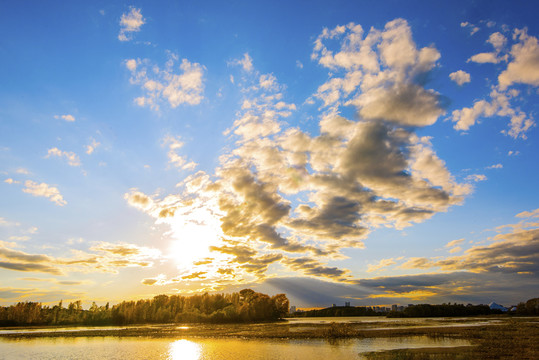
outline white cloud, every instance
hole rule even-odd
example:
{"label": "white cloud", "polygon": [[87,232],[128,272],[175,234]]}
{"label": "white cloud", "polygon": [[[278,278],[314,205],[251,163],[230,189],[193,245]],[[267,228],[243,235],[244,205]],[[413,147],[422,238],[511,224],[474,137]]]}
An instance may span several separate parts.
{"label": "white cloud", "polygon": [[140,27],[145,24],[145,20],[141,14],[141,10],[131,7],[129,12],[122,14],[120,21],[120,32],[117,38],[121,41],[129,41],[132,37],[132,33],[140,31]]}
{"label": "white cloud", "polygon": [[99,142],[98,142],[93,138],[90,139],[90,144],[86,146],[86,154],[91,155],[100,144]]}
{"label": "white cloud", "polygon": [[137,66],[137,60],[133,59],[130,59],[125,61],[125,64],[128,70],[133,71],[135,71]]}
{"label": "white cloud", "polygon": [[135,103],[140,106],[148,106],[155,110],[159,110],[159,105],[162,100],[167,100],[171,108],[175,108],[182,104],[196,105],[202,102],[204,86],[203,81],[204,67],[197,63],[192,63],[184,58],[179,66],[180,73],[176,73],[175,64],[178,59],[177,55],[171,54],[164,68],[162,69],[155,65],[151,65],[147,60],[138,60],[130,59],[125,62],[126,68],[132,72],[131,83],[140,85],[145,95],[134,99]]}
{"label": "white cloud", "polygon": [[16,180],[15,180],[11,178],[8,178],[4,180],[5,183],[12,184],[18,184],[21,182]]}
{"label": "white cloud", "polygon": [[480,28],[468,22],[461,22],[460,26],[463,28],[468,28],[470,32],[470,35],[474,35],[476,33],[480,30]]}
{"label": "white cloud", "polygon": [[471,181],[476,182],[483,181],[487,180],[487,177],[483,174],[470,174],[472,175],[468,175],[465,179],[467,181]]}
{"label": "white cloud", "polygon": [[512,58],[506,69],[499,75],[498,79],[501,89],[503,90],[515,83],[521,83],[535,86],[539,86],[539,50],[538,39],[533,36],[529,36],[525,30],[516,30],[514,37],[519,39],[518,43],[517,43],[512,46],[510,54]]}
{"label": "white cloud", "polygon": [[512,106],[511,101],[517,93],[509,91],[503,91],[493,88],[490,94],[490,102],[485,100],[479,100],[474,103],[473,107],[460,109],[452,111],[452,121],[455,122],[454,128],[457,130],[468,130],[481,118],[487,118],[495,116],[507,117],[511,120],[508,125],[509,129],[501,132],[515,138],[527,138],[526,132],[530,130],[535,124],[533,120],[529,118],[527,114],[523,112],[519,109]]}
{"label": "white cloud", "polygon": [[498,164],[494,164],[487,167],[485,168],[488,169],[499,169],[503,168],[503,165],[499,163]]}
{"label": "white cloud", "polygon": [[495,64],[501,61],[502,60],[498,58],[496,53],[490,53],[486,52],[488,53],[480,53],[472,56],[469,60],[470,61],[478,63],[491,63]]}
{"label": "white cloud", "polygon": [[57,119],[62,119],[69,122],[73,122],[75,121],[75,117],[74,116],[69,114],[64,114],[66,115],[55,115],[54,118]]}
{"label": "white cloud", "polygon": [[[334,76],[319,88],[315,96],[323,101],[329,112],[334,112],[342,105],[353,105],[357,107],[360,115],[363,119],[392,122],[400,125],[413,126],[423,126],[433,124],[443,112],[439,102],[438,94],[417,84],[416,78],[430,71],[436,64],[441,54],[433,47],[417,48],[412,38],[411,28],[405,20],[397,19],[387,23],[383,31],[372,28],[365,36],[361,26],[351,23],[345,26],[338,26],[331,30],[325,28],[315,41],[314,50],[311,57],[321,65],[337,71],[345,71],[344,77]],[[325,44],[330,39],[334,41],[340,39],[340,48],[337,53],[329,49]]]}
{"label": "white cloud", "polygon": [[464,71],[460,70],[459,70],[455,72],[454,72],[449,75],[450,79],[454,81],[456,83],[461,86],[466,83],[469,83],[471,80],[470,74]]}
{"label": "white cloud", "polygon": [[192,170],[198,165],[192,161],[187,163],[186,157],[179,154],[179,151],[184,144],[179,137],[175,137],[168,135],[163,139],[163,144],[168,146],[169,150],[167,154],[169,159],[169,163],[175,167],[180,168],[183,170]]}
{"label": "white cloud", "polygon": [[79,166],[81,165],[79,157],[73,152],[62,151],[55,147],[50,149],[49,148],[46,158],[49,158],[53,156],[66,158],[70,166]]}
{"label": "white cloud", "polygon": [[34,196],[39,197],[43,197],[47,198],[52,202],[59,206],[63,206],[67,204],[67,203],[63,198],[58,189],[45,183],[40,183],[40,184],[30,180],[26,180],[25,183],[25,188],[23,188],[23,192],[28,193]]}
{"label": "white cloud", "polygon": [[17,174],[29,175],[31,173],[26,169],[22,168],[18,168],[16,171]]}
{"label": "white cloud", "polygon": [[245,53],[241,59],[237,59],[230,62],[229,64],[234,65],[240,65],[243,69],[243,70],[247,72],[251,72],[253,69],[252,59],[249,55],[248,53]]}
{"label": "white cloud", "polygon": [[496,33],[491,34],[488,40],[486,41],[489,43],[494,47],[497,52],[500,52],[507,41],[507,38],[502,34],[498,32],[494,32]]}

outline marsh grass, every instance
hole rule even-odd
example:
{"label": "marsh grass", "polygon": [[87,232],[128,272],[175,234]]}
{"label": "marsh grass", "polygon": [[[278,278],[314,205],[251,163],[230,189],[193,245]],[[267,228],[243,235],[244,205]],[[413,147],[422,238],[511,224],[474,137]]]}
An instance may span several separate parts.
{"label": "marsh grass", "polygon": [[355,337],[359,337],[358,331],[350,324],[346,323],[339,323],[331,322],[329,326],[321,330],[322,337],[328,339],[348,338]]}
{"label": "marsh grass", "polygon": [[427,329],[423,334],[431,337],[446,336],[463,339],[470,340],[473,346],[465,347],[409,349],[367,353],[362,355],[371,360],[399,359],[406,360],[421,360],[425,359],[436,360],[485,359],[525,359],[534,360],[539,359],[539,323],[520,319],[518,320],[510,320],[500,325],[496,325],[476,327],[452,328],[450,332],[445,329]]}

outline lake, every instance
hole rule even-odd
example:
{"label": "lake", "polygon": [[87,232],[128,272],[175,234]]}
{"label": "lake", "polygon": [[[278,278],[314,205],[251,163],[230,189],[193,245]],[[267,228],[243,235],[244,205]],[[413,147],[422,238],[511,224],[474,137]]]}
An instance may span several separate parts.
{"label": "lake", "polygon": [[446,338],[433,339],[426,336],[418,336],[391,338],[379,338],[351,339],[332,341],[320,339],[284,340],[268,339],[209,338],[193,339],[125,338],[119,337],[106,336],[102,337],[49,337],[24,339],[0,338],[0,359],[38,359],[42,360],[79,359],[97,360],[108,359],[118,359],[221,360],[229,359],[233,360],[292,359],[326,360],[331,359],[362,359],[361,353],[383,350],[429,347],[452,347],[469,345],[469,341]]}
{"label": "lake", "polygon": [[[291,318],[286,321],[275,323],[239,325],[203,325],[191,324],[183,326],[176,324],[136,325],[131,326],[18,328],[0,330],[0,359],[42,359],[46,360],[71,359],[150,359],[214,360],[229,359],[235,360],[282,359],[307,359],[311,360],[348,359],[362,359],[365,352],[410,348],[467,346],[471,343],[466,340],[444,337],[433,338],[426,336],[373,337],[332,340],[316,338],[291,338],[299,332],[313,331],[332,322],[353,324],[367,330],[427,327],[441,327],[495,325],[503,321],[496,318],[417,318],[411,319],[376,317],[341,317],[339,318]],[[288,339],[266,338],[253,338],[252,334],[266,334],[270,331],[279,331],[285,328]],[[117,336],[118,331],[135,331],[135,336]],[[147,336],[148,331],[163,334],[170,330],[172,335],[162,336]],[[240,335],[229,337],[235,331]],[[15,334],[27,336],[14,337]]]}

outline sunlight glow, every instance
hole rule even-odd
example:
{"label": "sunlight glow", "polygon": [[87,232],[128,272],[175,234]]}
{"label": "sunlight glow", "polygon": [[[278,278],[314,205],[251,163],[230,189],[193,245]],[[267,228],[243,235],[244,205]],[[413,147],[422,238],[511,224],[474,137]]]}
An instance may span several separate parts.
{"label": "sunlight glow", "polygon": [[182,340],[178,340],[170,344],[169,354],[168,359],[171,360],[197,360],[201,358],[201,346],[194,342],[183,339]]}
{"label": "sunlight glow", "polygon": [[187,214],[183,214],[174,217],[170,224],[171,226],[171,234],[173,238],[170,248],[170,257],[174,259],[177,265],[181,268],[190,268],[193,262],[209,257],[213,255],[210,251],[209,246],[218,246],[221,242],[221,232],[219,219],[208,208],[198,208]]}

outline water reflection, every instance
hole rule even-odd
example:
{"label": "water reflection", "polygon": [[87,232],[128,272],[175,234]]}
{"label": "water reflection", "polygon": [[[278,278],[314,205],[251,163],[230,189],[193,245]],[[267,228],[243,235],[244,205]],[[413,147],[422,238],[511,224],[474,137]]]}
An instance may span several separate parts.
{"label": "water reflection", "polygon": [[201,357],[201,345],[194,342],[183,339],[182,340],[178,340],[171,343],[168,354],[169,354],[168,359],[171,360],[199,360]]}

